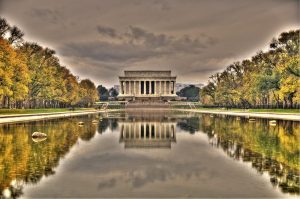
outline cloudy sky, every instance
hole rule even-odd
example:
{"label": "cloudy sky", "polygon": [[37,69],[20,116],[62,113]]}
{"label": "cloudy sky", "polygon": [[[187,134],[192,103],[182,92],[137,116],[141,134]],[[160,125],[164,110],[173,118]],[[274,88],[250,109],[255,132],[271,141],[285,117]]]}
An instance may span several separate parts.
{"label": "cloudy sky", "polygon": [[46,0],[0,0],[0,15],[8,20],[11,25],[16,25],[23,30],[27,41],[34,41],[44,46],[48,46],[56,51],[61,61],[65,65],[75,74],[83,78],[90,78],[97,84],[103,84],[107,86],[111,86],[118,83],[118,75],[122,75],[124,70],[172,70],[173,74],[177,75],[177,82],[188,83],[206,83],[210,75],[222,70],[231,63],[249,57],[254,54],[260,49],[266,49],[271,39],[283,31],[299,28],[299,0],[179,0]]}

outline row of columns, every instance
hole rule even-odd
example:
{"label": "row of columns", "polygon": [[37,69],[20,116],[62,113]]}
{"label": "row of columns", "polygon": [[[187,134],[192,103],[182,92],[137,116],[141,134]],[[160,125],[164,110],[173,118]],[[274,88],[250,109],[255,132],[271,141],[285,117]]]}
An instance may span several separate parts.
{"label": "row of columns", "polygon": [[144,80],[146,81],[120,81],[120,89],[122,94],[127,95],[156,95],[171,94],[175,94],[175,81],[148,81]]}
{"label": "row of columns", "polygon": [[175,126],[174,124],[170,124],[158,125],[155,123],[130,123],[128,124],[124,124],[122,125],[121,134],[122,139],[168,139],[172,140],[175,139]]}

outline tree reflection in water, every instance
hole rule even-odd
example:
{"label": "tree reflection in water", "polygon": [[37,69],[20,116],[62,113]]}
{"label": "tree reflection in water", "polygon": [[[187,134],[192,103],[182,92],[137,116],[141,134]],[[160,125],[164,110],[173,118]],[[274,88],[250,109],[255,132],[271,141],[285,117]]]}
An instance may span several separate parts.
{"label": "tree reflection in water", "polygon": [[[8,124],[0,125],[0,198],[10,197],[12,198],[16,198],[22,195],[23,184],[35,184],[39,182],[43,176],[47,176],[55,174],[54,168],[58,166],[60,158],[64,157],[69,152],[70,148],[80,140],[85,141],[92,139],[96,131],[96,126],[91,124],[91,122],[96,116],[86,116],[82,117],[76,117],[72,118],[30,122],[18,124]],[[31,134],[36,131],[42,132],[47,134],[47,139],[39,142],[32,140]],[[82,121],[86,124],[82,126],[77,126],[79,121]]]}
{"label": "tree reflection in water", "polygon": [[269,125],[269,120],[265,119],[256,119],[256,122],[249,122],[248,119],[221,115],[217,116],[213,116],[206,114],[202,114],[197,117],[193,117],[182,119],[177,123],[178,127],[191,133],[195,133],[195,131],[202,131],[207,134],[210,144],[214,147],[222,148],[228,156],[236,160],[240,160],[244,162],[252,162],[252,167],[262,174],[266,171],[270,176],[270,182],[275,186],[280,187],[283,192],[294,193],[299,194],[300,188],[300,155],[299,157],[300,147],[299,142],[300,134],[299,130],[300,126],[300,122],[284,121],[278,121],[276,126]]}
{"label": "tree reflection in water", "polygon": [[[0,125],[0,198],[8,197],[17,198],[23,194],[23,188],[24,184],[35,184],[39,182],[43,176],[47,176],[55,174],[55,169],[59,164],[59,160],[65,156],[76,143],[78,143],[91,140],[95,135],[96,130],[101,134],[108,129],[114,131],[118,126],[119,121],[127,121],[136,122],[135,117],[146,118],[147,114],[133,115],[129,116],[123,113],[122,114],[104,117],[94,115],[70,118],[31,122],[16,124],[10,124]],[[218,147],[225,151],[228,156],[238,161],[251,162],[253,168],[262,174],[267,172],[270,176],[270,180],[273,185],[279,187],[284,192],[295,193],[299,193],[300,181],[299,175],[300,161],[299,153],[300,149],[299,142],[300,134],[299,130],[300,122],[282,121],[278,121],[276,126],[269,126],[269,120],[263,119],[256,119],[256,122],[249,123],[248,119],[225,116],[213,116],[205,114],[189,116],[182,114],[169,113],[166,115],[156,114],[155,118],[158,122],[163,121],[169,121],[176,122],[177,127],[192,134],[203,131],[208,136],[209,142],[213,147]],[[47,140],[32,140],[31,134],[36,131],[42,132],[47,134]],[[82,126],[78,126],[79,121],[86,123]],[[92,123],[94,119],[99,120],[99,123]]]}

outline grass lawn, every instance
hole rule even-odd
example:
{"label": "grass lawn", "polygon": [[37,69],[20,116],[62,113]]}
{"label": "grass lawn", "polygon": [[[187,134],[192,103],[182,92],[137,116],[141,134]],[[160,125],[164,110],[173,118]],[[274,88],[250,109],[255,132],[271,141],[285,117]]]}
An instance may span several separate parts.
{"label": "grass lawn", "polygon": [[[44,113],[51,113],[60,112],[64,112],[71,111],[67,108],[50,108],[46,109],[47,108],[43,109],[0,109],[0,115],[5,115],[22,114],[27,114]],[[76,108],[75,111],[84,110],[94,110],[96,109],[90,108]]]}

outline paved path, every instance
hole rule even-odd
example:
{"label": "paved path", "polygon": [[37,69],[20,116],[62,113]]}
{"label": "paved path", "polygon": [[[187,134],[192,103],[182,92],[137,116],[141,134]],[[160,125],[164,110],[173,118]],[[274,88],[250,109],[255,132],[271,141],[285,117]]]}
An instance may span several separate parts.
{"label": "paved path", "polygon": [[[75,111],[61,112],[47,113],[27,114],[23,114],[5,115],[1,115],[0,118],[0,124],[3,123],[11,123],[27,121],[31,121],[47,119],[60,118],[66,117],[83,115],[90,114],[94,114],[108,111],[106,110],[90,110],[88,111]],[[110,112],[116,111],[118,110],[107,110]]]}
{"label": "paved path", "polygon": [[276,119],[285,120],[300,121],[300,114],[292,113],[277,113],[259,112],[251,112],[225,111],[204,110],[194,109],[177,109],[175,110],[190,112],[195,112],[204,113],[217,114],[228,115],[253,118],[259,118]]}

